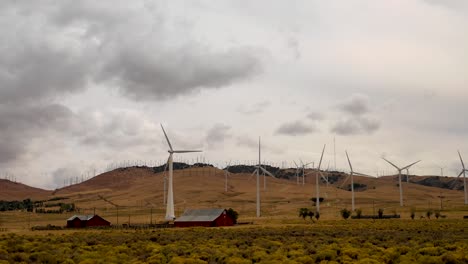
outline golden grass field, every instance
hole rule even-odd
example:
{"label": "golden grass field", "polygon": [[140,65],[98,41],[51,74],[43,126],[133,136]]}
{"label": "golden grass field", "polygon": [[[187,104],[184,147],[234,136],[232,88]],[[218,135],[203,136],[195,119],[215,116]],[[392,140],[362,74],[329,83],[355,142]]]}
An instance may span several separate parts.
{"label": "golden grass field", "polygon": [[224,263],[228,264],[245,263],[287,263],[291,264],[302,263],[468,263],[468,222],[460,219],[418,220],[399,219],[389,220],[327,220],[314,222],[295,219],[284,223],[267,223],[244,226],[221,228],[179,228],[144,230],[71,230],[0,233],[0,263],[172,263]]}
{"label": "golden grass field", "polygon": [[[232,208],[239,212],[239,221],[244,222],[269,223],[280,223],[298,220],[298,209],[304,207],[315,210],[309,198],[315,197],[315,178],[313,174],[307,176],[305,185],[297,185],[295,180],[290,180],[267,178],[267,189],[263,190],[263,177],[261,177],[261,206],[262,216],[259,220],[255,217],[256,179],[249,174],[230,174],[228,180],[228,192],[224,192],[225,176],[224,171],[215,168],[205,167],[174,171],[174,191],[176,216],[181,215],[186,208]],[[165,206],[163,206],[163,173],[154,174],[150,168],[131,167],[112,171],[99,175],[85,182],[53,191],[46,191],[10,182],[6,188],[2,184],[2,189],[8,189],[11,198],[22,199],[29,197],[34,200],[49,197],[66,197],[66,202],[73,202],[80,210],[80,214],[91,214],[95,212],[114,224],[134,223],[146,224],[164,221]],[[355,182],[365,184],[369,187],[364,191],[356,191],[356,207],[362,210],[365,215],[377,214],[379,208],[383,208],[385,214],[399,213],[403,219],[409,219],[411,208],[417,209],[416,218],[423,216],[428,209],[439,210],[450,219],[459,219],[468,214],[468,206],[463,205],[463,192],[419,185],[411,183],[403,183],[405,207],[400,207],[396,177],[371,178],[355,176]],[[37,214],[22,212],[1,212],[0,217],[0,225],[11,230],[24,230],[31,226],[51,224],[61,226],[66,224],[65,219],[76,213],[52,214]],[[323,182],[320,186],[320,196],[326,198],[321,205],[321,220],[336,220],[341,218],[339,211],[344,208],[351,209],[351,192],[337,188],[341,184],[342,179],[336,183],[328,186]],[[99,197],[118,205],[119,209]]]}

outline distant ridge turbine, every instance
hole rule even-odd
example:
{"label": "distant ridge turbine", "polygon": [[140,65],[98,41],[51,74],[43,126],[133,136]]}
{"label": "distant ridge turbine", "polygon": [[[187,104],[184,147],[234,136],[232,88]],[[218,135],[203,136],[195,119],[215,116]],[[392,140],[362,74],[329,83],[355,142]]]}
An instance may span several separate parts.
{"label": "distant ridge turbine", "polygon": [[420,162],[422,160],[417,161],[406,166],[402,168],[397,167],[397,166],[383,157],[381,158],[397,169],[399,176],[399,183],[400,201],[400,206],[403,206],[403,192],[402,187],[401,172],[404,170],[408,169],[414,165]]}
{"label": "distant ridge turbine", "polygon": [[168,144],[169,148],[168,152],[169,154],[168,161],[167,161],[169,168],[168,186],[167,191],[166,210],[166,214],[165,219],[168,220],[174,220],[175,218],[174,202],[173,189],[173,154],[176,153],[182,153],[203,152],[200,150],[174,150],[166,133],[161,123],[161,127]]}
{"label": "distant ridge turbine", "polygon": [[460,153],[460,151],[458,151],[459,156],[462,166],[462,170],[458,176],[457,175],[457,180],[463,173],[464,187],[464,201],[465,205],[468,204],[468,198],[466,182],[466,173],[467,169],[465,169],[465,166],[462,157]]}
{"label": "distant ridge turbine", "polygon": [[350,169],[350,175],[348,175],[348,176],[342,184],[343,186],[345,182],[346,183],[349,178],[351,179],[351,183],[352,201],[352,210],[354,213],[355,209],[355,197],[354,186],[354,182],[353,175],[358,175],[368,177],[372,177],[358,172],[356,172],[354,171],[348,154],[347,151],[345,151],[348,162]]}
{"label": "distant ridge turbine", "polygon": [[256,216],[257,218],[261,216],[260,202],[260,170],[264,173],[274,178],[276,178],[275,176],[262,167],[261,162],[261,140],[259,136],[258,147],[259,145],[258,154],[259,159],[258,161],[258,165],[254,167],[256,167],[256,168],[252,174],[256,174]]}
{"label": "distant ridge turbine", "polygon": [[325,144],[324,146],[321,155],[320,161],[318,167],[317,166],[316,179],[316,206],[318,214],[320,211],[320,195],[319,178],[319,173],[321,178],[322,177],[324,176],[320,170],[323,157],[326,146]]}

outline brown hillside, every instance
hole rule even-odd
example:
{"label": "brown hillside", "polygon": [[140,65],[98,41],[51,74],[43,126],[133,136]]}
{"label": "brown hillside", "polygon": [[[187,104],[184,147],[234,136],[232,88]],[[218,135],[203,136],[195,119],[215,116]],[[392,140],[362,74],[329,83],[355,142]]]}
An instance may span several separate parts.
{"label": "brown hillside", "polygon": [[[146,209],[152,208],[159,212],[159,218],[164,211],[163,198],[163,179],[164,173],[155,173],[149,168],[133,168],[119,169],[99,175],[85,182],[58,190],[54,195],[59,196],[67,196],[81,208],[85,209],[97,208],[101,210],[111,210],[115,209],[111,202],[123,208]],[[253,216],[255,212],[256,188],[256,177],[246,173],[230,174],[228,192],[224,192],[224,171],[215,168],[205,167],[174,171],[174,194],[176,206],[176,215],[180,215],[186,208],[220,207],[227,208],[231,207],[237,210],[242,214]],[[267,190],[263,189],[263,177],[261,177],[261,187],[262,215],[267,216],[296,215],[298,208],[305,207],[313,208],[310,198],[315,197],[315,175],[307,175],[305,185],[297,185],[295,179],[290,180],[267,178]],[[354,176],[355,183],[366,185],[365,189],[356,192],[356,207],[363,209],[364,213],[372,213],[375,208],[383,208],[387,210],[402,210],[399,206],[399,196],[397,182],[394,177],[371,178]],[[437,209],[440,203],[439,196],[444,196],[444,207],[458,208],[463,206],[463,192],[419,185],[404,182],[403,187],[405,204],[407,208],[411,207],[424,208],[431,206]],[[341,185],[345,178],[346,174],[328,187],[324,182],[320,186],[320,196],[326,199],[321,205],[321,212],[324,217],[331,216],[335,217],[340,208],[351,208],[351,192],[337,187]]]}
{"label": "brown hillside", "polygon": [[44,199],[49,196],[53,192],[33,187],[20,183],[14,182],[4,179],[0,179],[0,200],[10,201],[19,200],[23,200],[29,198],[33,200],[40,200]]}

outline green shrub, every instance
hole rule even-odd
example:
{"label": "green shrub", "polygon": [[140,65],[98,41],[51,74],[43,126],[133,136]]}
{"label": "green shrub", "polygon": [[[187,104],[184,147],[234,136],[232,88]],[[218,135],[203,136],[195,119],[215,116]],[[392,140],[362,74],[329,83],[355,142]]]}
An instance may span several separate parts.
{"label": "green shrub", "polygon": [[351,211],[345,208],[340,211],[342,218],[346,220],[347,219],[351,216]]}

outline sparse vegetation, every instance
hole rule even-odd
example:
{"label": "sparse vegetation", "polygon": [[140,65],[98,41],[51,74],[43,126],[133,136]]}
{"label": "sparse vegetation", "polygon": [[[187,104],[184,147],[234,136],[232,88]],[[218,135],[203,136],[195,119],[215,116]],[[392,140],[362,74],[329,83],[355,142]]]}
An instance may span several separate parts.
{"label": "sparse vegetation", "polygon": [[410,216],[412,220],[414,220],[416,211],[417,210],[413,207],[414,208],[411,208],[410,212]]}
{"label": "sparse vegetation", "polygon": [[312,225],[231,228],[216,229],[194,228],[179,230],[168,229],[143,231],[94,231],[66,233],[62,231],[51,231],[22,235],[12,233],[0,235],[0,263],[160,263],[318,263],[322,262],[345,263],[466,263],[468,259],[467,233],[459,230],[468,228],[468,222],[460,220],[421,221],[388,220],[371,222],[367,221],[324,221]]}

